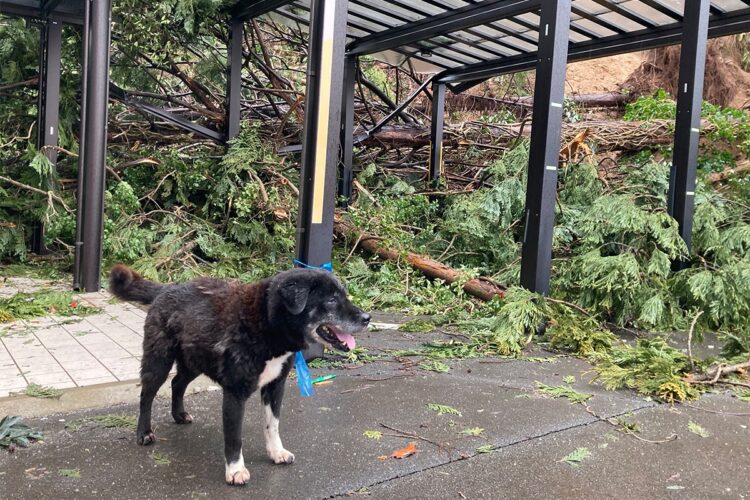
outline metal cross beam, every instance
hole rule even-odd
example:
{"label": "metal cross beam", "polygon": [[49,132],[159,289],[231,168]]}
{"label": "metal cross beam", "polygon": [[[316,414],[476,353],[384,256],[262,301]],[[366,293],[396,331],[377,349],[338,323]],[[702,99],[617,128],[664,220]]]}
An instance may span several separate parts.
{"label": "metal cross beam", "polygon": [[562,125],[563,102],[571,7],[571,0],[551,0],[543,2],[540,20],[539,49],[535,83],[530,152],[528,169],[524,233],[522,251],[521,274],[521,285],[532,291],[546,295],[549,291],[550,273],[559,158],[559,149]]}
{"label": "metal cross beam", "polygon": [[364,37],[350,44],[347,51],[348,55],[363,55],[396,48],[413,43],[484,24],[511,16],[523,14],[538,9],[540,4],[540,0],[485,0],[457,9],[449,10],[442,14],[432,16]]}
{"label": "metal cross beam", "polygon": [[[571,44],[568,51],[568,61],[572,62],[649,49],[681,43],[683,30],[683,23],[675,23],[659,28],[650,28],[626,34],[613,36]],[[438,81],[455,84],[450,89],[455,92],[461,92],[489,78],[504,74],[533,69],[536,64],[537,57],[535,53],[531,53],[469,65],[444,71],[435,77]],[[707,37],[713,38],[750,31],[750,9],[741,9],[710,20]]]}
{"label": "metal cross beam", "polygon": [[[694,0],[685,3],[684,22],[685,26],[681,49],[679,75],[677,93],[677,113],[675,125],[673,163],[670,178],[670,186],[668,200],[668,211],[678,222],[680,234],[690,250],[692,232],[697,160],[700,135],[700,123],[706,52],[710,0]],[[687,266],[687,262],[676,262],[674,267],[681,269]]]}
{"label": "metal cross beam", "polygon": [[231,7],[230,14],[233,19],[244,20],[258,17],[264,14],[275,10],[285,5],[292,3],[294,0],[241,0]]}
{"label": "metal cross beam", "polygon": [[114,99],[134,108],[162,119],[189,132],[202,136],[220,143],[225,142],[226,138],[225,134],[208,128],[175,114],[165,109],[150,104],[140,99],[131,96],[123,89],[112,82],[109,82],[109,96]]}

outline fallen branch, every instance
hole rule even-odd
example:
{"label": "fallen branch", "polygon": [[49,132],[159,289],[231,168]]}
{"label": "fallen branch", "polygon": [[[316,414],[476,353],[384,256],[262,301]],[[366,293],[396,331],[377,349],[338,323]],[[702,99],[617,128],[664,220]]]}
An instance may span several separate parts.
{"label": "fallen branch", "polygon": [[[374,235],[362,232],[353,227],[338,216],[334,222],[334,232],[337,236],[354,240],[359,239],[358,247],[375,254],[384,259],[397,262],[405,259],[412,267],[421,271],[428,277],[434,279],[440,279],[448,283],[453,283],[462,279],[461,273],[443,264],[428,257],[409,252],[401,253],[382,244],[382,239]],[[486,278],[475,278],[464,282],[463,287],[464,291],[475,297],[488,301],[496,297],[505,297],[505,288]]]}
{"label": "fallen branch", "polygon": [[708,181],[713,184],[717,184],[725,182],[731,178],[741,176],[750,173],[750,161],[746,161],[739,163],[736,167],[727,169],[720,172],[716,172],[712,173],[707,176]]}
{"label": "fallen branch", "polygon": [[[661,145],[667,145],[673,142],[673,122],[669,120],[638,121],[588,120],[574,123],[565,123],[562,130],[561,147],[577,141],[577,137],[586,136],[586,141],[597,153],[613,151],[635,152]],[[472,121],[457,125],[446,126],[444,130],[444,145],[448,147],[461,148],[472,146],[490,146],[507,148],[514,144],[520,137],[530,137],[532,125],[530,121],[516,124],[490,124]],[[364,145],[394,147],[422,147],[430,144],[430,128],[419,125],[394,125],[385,127],[362,142]],[[710,131],[714,125],[702,120],[701,125],[703,131]]]}
{"label": "fallen branch", "polygon": [[70,214],[74,213],[67,205],[64,200],[57,195],[50,191],[46,191],[15,181],[14,180],[4,176],[0,176],[0,180],[4,181],[19,188],[40,194],[48,198],[48,200],[53,200],[57,202]]}
{"label": "fallen branch", "polygon": [[[445,108],[447,112],[454,111],[475,112],[479,111],[486,112],[495,112],[503,110],[511,110],[518,113],[529,112],[533,107],[533,96],[525,96],[514,98],[503,98],[503,99],[465,93],[457,94],[448,93],[445,100]],[[565,97],[566,101],[572,102],[575,106],[591,108],[615,108],[622,107],[629,99],[628,95],[618,92],[600,92],[602,93],[578,94],[572,94]],[[424,99],[413,108],[428,115],[431,110],[431,104],[428,99]]]}
{"label": "fallen branch", "polygon": [[450,452],[451,450],[447,448],[445,444],[437,442],[411,432],[403,431],[396,428],[388,425],[381,422],[379,425],[384,428],[399,433],[397,434],[385,434],[395,437],[407,438],[414,439],[418,439],[426,442],[431,444],[435,446],[442,451],[444,450]]}
{"label": "fallen branch", "polygon": [[731,373],[747,371],[746,369],[750,368],[750,360],[744,362],[730,365],[722,364],[719,365],[715,368],[703,374],[692,374],[688,375],[687,382],[692,383],[708,383],[710,384],[718,382],[721,377]]}

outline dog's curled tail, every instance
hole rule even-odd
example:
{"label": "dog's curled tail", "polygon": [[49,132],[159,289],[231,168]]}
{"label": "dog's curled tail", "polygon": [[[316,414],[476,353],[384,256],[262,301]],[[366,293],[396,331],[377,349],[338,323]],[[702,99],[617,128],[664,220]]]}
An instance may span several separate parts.
{"label": "dog's curled tail", "polygon": [[114,295],[123,300],[139,302],[143,304],[150,304],[163,289],[164,285],[147,280],[123,264],[117,264],[111,269],[109,281],[110,290]]}

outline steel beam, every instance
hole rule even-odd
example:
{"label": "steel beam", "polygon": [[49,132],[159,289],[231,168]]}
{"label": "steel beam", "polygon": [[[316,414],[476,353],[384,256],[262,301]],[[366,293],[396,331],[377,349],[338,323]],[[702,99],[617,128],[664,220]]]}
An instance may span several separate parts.
{"label": "steel beam", "polygon": [[347,53],[351,55],[358,55],[369,54],[395,48],[484,24],[500,19],[529,12],[539,8],[540,0],[484,0],[461,8],[449,10],[444,13],[422,19],[364,37],[350,44]]}
{"label": "steel beam", "polygon": [[166,121],[188,132],[196,134],[220,143],[226,142],[226,134],[213,130],[173,113],[166,109],[152,105],[142,100],[132,96],[125,90],[110,81],[109,84],[109,96],[114,100],[119,101],[128,106]]}
{"label": "steel beam", "polygon": [[[626,34],[607,37],[571,44],[568,53],[568,61],[573,62],[672,45],[682,43],[683,23],[673,23],[660,28],[650,28]],[[457,83],[451,88],[456,92],[461,92],[476,84],[494,76],[533,69],[537,58],[535,52],[516,56],[473,64],[447,70],[437,75],[436,80],[448,83]],[[750,9],[741,9],[709,20],[708,38],[720,37],[750,31]],[[460,82],[467,82],[464,86]]]}
{"label": "steel beam", "polygon": [[226,140],[232,139],[238,135],[240,129],[241,113],[241,75],[243,55],[243,34],[244,22],[233,17],[230,21],[230,37],[227,51],[227,99],[226,106],[227,110],[226,123]]}
{"label": "steel beam", "polygon": [[79,150],[77,184],[76,232],[75,237],[73,279],[73,290],[82,290],[81,279],[81,262],[83,255],[83,212],[85,192],[84,185],[84,179],[85,165],[84,158],[86,130],[86,103],[88,75],[89,47],[90,7],[90,2],[86,1],[84,5],[84,16],[81,30],[82,34],[81,57],[81,95],[79,137]]}
{"label": "steel beam", "polygon": [[266,13],[270,12],[293,2],[295,0],[240,0],[230,9],[230,13],[233,18],[240,20],[245,20],[258,17]]}
{"label": "steel beam", "polygon": [[[37,114],[37,148],[44,153],[54,168],[57,162],[58,131],[60,92],[61,48],[62,22],[55,18],[49,18],[40,29],[40,57],[38,101]],[[35,225],[32,235],[31,248],[33,253],[42,254],[46,252],[44,241],[45,228],[43,222],[39,221]],[[45,189],[52,189],[50,182]]]}
{"label": "steel beam", "polygon": [[550,0],[543,3],[540,18],[539,49],[536,70],[531,141],[527,181],[526,205],[521,270],[521,285],[532,291],[546,295],[549,291],[549,286],[556,197],[563,104],[571,6],[571,0]]}
{"label": "steel beam", "polygon": [[[0,13],[11,16],[16,16],[31,19],[42,19],[46,17],[38,3],[30,2],[23,4],[12,3],[4,1],[0,1]],[[80,25],[83,24],[83,17],[78,11],[61,10],[59,5],[53,12],[47,14],[53,14],[57,20],[66,24]]]}
{"label": "steel beam", "polygon": [[443,138],[446,84],[433,81],[432,88],[431,123],[428,179],[432,185],[438,184],[443,173]]}
{"label": "steel beam", "polygon": [[344,67],[344,87],[342,93],[342,111],[340,140],[341,148],[339,172],[339,186],[338,190],[339,206],[346,207],[351,203],[353,194],[353,155],[354,139],[353,135],[354,129],[354,96],[357,68],[357,57],[350,56],[345,58]]}
{"label": "steel beam", "polygon": [[[685,3],[684,26],[680,58],[680,66],[677,93],[677,110],[673,154],[673,162],[670,177],[670,187],[668,199],[668,212],[677,220],[680,234],[689,249],[691,245],[697,161],[700,132],[700,124],[704,77],[710,0],[694,0]],[[675,262],[675,267],[679,269],[687,267],[687,262]]]}
{"label": "steel beam", "polygon": [[86,122],[83,156],[84,171],[82,188],[84,192],[82,211],[83,219],[80,269],[81,273],[80,284],[87,293],[100,290],[101,261],[103,232],[103,205],[105,181],[108,89],[111,0],[95,0],[91,5],[88,39],[89,43],[88,52],[85,104]]}

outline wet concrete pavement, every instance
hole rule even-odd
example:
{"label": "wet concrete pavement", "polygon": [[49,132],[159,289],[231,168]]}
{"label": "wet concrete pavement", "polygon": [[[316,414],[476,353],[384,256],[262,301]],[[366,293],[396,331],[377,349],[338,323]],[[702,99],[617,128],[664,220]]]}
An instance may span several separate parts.
{"label": "wet concrete pavement", "polygon": [[[313,376],[336,373],[334,382],[318,387],[314,398],[300,398],[294,380],[289,380],[281,421],[281,436],[286,448],[296,454],[296,462],[290,466],[273,465],[264,452],[260,400],[255,394],[247,404],[244,433],[244,457],[251,474],[250,485],[241,488],[225,486],[220,410],[221,391],[207,391],[207,381],[196,381],[203,391],[186,397],[186,405],[196,421],[187,427],[171,423],[168,398],[157,399],[153,411],[158,441],[152,447],[137,447],[132,429],[84,427],[77,431],[64,428],[67,422],[93,415],[138,415],[132,383],[119,400],[85,387],[74,391],[92,391],[90,399],[83,395],[35,407],[24,397],[0,400],[0,414],[9,413],[9,400],[20,414],[35,415],[26,422],[44,432],[45,441],[11,453],[0,452],[0,490],[2,498],[328,498],[352,494],[383,498],[750,498],[750,430],[750,405],[723,393],[705,396],[692,407],[658,404],[629,391],[608,392],[591,383],[590,364],[573,358],[556,357],[550,362],[490,359],[445,361],[452,369],[446,374],[417,369],[412,358],[382,360],[355,367],[312,369]],[[359,339],[371,354],[385,348],[414,347],[431,335],[384,330]],[[575,376],[574,389],[590,394],[589,407],[539,395],[535,384],[564,385],[563,376]],[[656,441],[676,435],[676,439],[658,445],[636,439],[601,419],[613,417],[639,424],[641,438]],[[576,467],[560,460],[582,446],[591,454]],[[388,456],[413,441],[418,453],[398,461]],[[462,414],[439,414],[427,406],[431,403],[450,406]],[[689,421],[700,425],[710,434],[704,438],[687,430]],[[79,478],[60,477],[59,469],[80,469]],[[461,431],[477,427],[484,429],[480,436],[467,436]],[[384,433],[377,441],[362,434],[367,430]],[[541,350],[534,356],[550,356]],[[107,393],[119,391],[116,384]]]}

